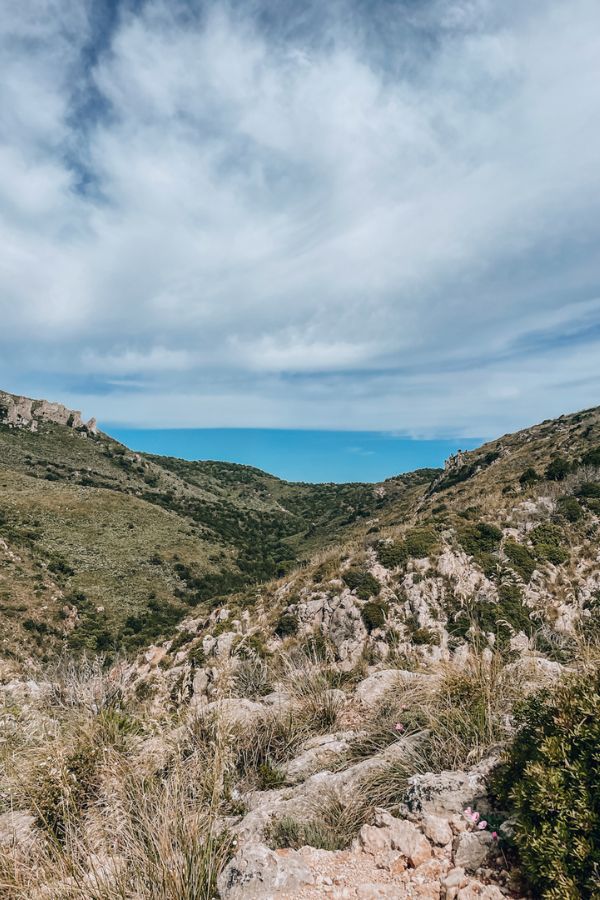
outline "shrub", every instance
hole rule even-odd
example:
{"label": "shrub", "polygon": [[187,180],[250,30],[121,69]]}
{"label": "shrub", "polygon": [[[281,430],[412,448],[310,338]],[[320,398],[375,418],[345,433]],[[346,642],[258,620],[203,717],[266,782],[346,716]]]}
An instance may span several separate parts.
{"label": "shrub", "polygon": [[295,614],[287,612],[281,615],[275,627],[275,633],[281,638],[291,636],[296,634],[298,630],[298,620]]}
{"label": "shrub", "polygon": [[551,694],[546,692],[527,701],[521,711],[519,731],[494,779],[494,788],[499,800],[517,820],[514,839],[524,873],[530,881],[536,896],[553,900],[597,897],[600,866],[600,674],[573,679]]}
{"label": "shrub", "polygon": [[376,553],[379,562],[387,569],[392,569],[402,565],[408,560],[408,554],[404,542],[380,542],[377,547]]}
{"label": "shrub", "polygon": [[533,484],[539,480],[539,475],[533,467],[529,467],[524,470],[519,479],[520,485],[527,486]]}
{"label": "shrub", "polygon": [[546,470],[545,475],[546,479],[556,481],[563,481],[569,473],[571,469],[569,462],[564,457],[556,456],[551,461]]}
{"label": "shrub", "polygon": [[600,466],[600,446],[596,446],[598,447],[593,448],[586,452],[582,458],[582,463],[585,465],[596,466]]}
{"label": "shrub", "polygon": [[550,562],[556,565],[560,565],[568,560],[569,556],[568,552],[562,547],[563,534],[557,526],[549,524],[543,524],[538,526],[531,532],[530,536],[536,555],[538,559]]}
{"label": "shrub", "polygon": [[429,528],[418,528],[410,530],[405,536],[404,543],[407,555],[412,558],[424,558],[430,555],[437,546],[438,540],[436,532]]}
{"label": "shrub", "polygon": [[387,568],[391,569],[404,564],[410,558],[424,558],[430,555],[436,548],[438,544],[438,536],[432,528],[416,528],[408,531],[402,541],[390,543],[386,542],[380,542],[376,551],[379,562]]}
{"label": "shrub", "polygon": [[559,499],[558,504],[558,509],[561,515],[568,521],[574,523],[578,522],[584,515],[581,505],[574,497],[564,497]]}
{"label": "shrub", "polygon": [[586,482],[581,484],[577,492],[577,496],[584,498],[600,498],[600,483]]}
{"label": "shrub", "polygon": [[504,552],[510,561],[513,567],[525,582],[529,582],[535,569],[536,563],[535,559],[528,548],[511,540],[507,540],[504,546]]}
{"label": "shrub", "polygon": [[458,538],[465,552],[472,556],[474,556],[482,552],[490,552],[498,549],[502,536],[502,531],[495,526],[487,523],[477,523],[479,524],[465,526],[459,530]]}
{"label": "shrub", "polygon": [[384,626],[387,607],[383,603],[377,602],[368,602],[361,608],[361,618],[369,634],[376,629]]}
{"label": "shrub", "polygon": [[377,596],[380,591],[380,583],[372,574],[356,567],[352,567],[342,574],[343,579],[349,588],[354,591],[359,599],[368,600],[372,596]]}

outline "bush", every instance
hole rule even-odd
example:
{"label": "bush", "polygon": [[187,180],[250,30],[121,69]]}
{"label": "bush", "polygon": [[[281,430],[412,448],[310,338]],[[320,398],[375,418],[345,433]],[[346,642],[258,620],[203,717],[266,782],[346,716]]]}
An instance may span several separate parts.
{"label": "bush", "polygon": [[533,484],[539,480],[539,475],[533,467],[528,467],[524,471],[520,477],[519,481],[521,485],[526,486]]}
{"label": "bush", "polygon": [[460,529],[458,538],[465,552],[472,556],[476,555],[483,552],[490,552],[498,549],[502,536],[502,531],[495,526],[487,523],[477,523],[479,524],[466,526]]}
{"label": "bush", "polygon": [[546,479],[556,481],[562,481],[569,474],[571,467],[567,459],[563,457],[557,456],[551,461],[546,470],[545,475]]}
{"label": "bush", "polygon": [[520,714],[520,729],[494,779],[494,788],[498,799],[517,820],[514,839],[524,873],[530,881],[536,896],[550,900],[598,897],[598,874],[600,870],[600,674],[572,679],[552,694],[546,692],[526,702]]}
{"label": "bush", "polygon": [[585,454],[582,458],[582,463],[585,465],[596,466],[600,466],[600,446],[593,448],[587,452]]}
{"label": "bush", "polygon": [[568,521],[574,523],[578,522],[583,517],[584,513],[580,503],[573,497],[564,497],[559,499],[558,504],[558,509],[561,515]]}
{"label": "bush", "polygon": [[372,596],[377,596],[380,591],[380,583],[374,576],[367,572],[356,567],[352,567],[342,574],[343,579],[349,588],[354,591],[360,599],[367,600]]}
{"label": "bush", "polygon": [[298,619],[293,613],[283,613],[280,617],[275,627],[275,633],[281,638],[291,636],[296,634],[298,630]]}
{"label": "bush", "polygon": [[405,563],[410,558],[425,558],[435,551],[438,544],[438,538],[436,532],[430,528],[416,528],[407,532],[402,541],[393,543],[383,542],[379,543],[376,551],[379,562],[387,568],[392,569]]}
{"label": "bush", "polygon": [[526,547],[513,541],[507,540],[504,546],[504,551],[511,563],[513,567],[525,582],[529,582],[535,569],[536,561],[534,557]]}
{"label": "bush", "polygon": [[429,528],[417,528],[409,531],[405,536],[404,543],[408,557],[413,558],[424,558],[429,556],[436,548],[438,541],[436,532]]}
{"label": "bush", "polygon": [[560,565],[569,559],[569,554],[562,546],[563,534],[559,528],[554,525],[548,524],[538,525],[531,533],[530,537],[533,544],[536,556],[540,560],[547,561],[556,565]]}
{"label": "bush", "polygon": [[384,604],[376,602],[368,602],[361,608],[361,617],[366,628],[369,633],[378,628],[382,628],[385,622],[386,608]]}
{"label": "bush", "polygon": [[577,496],[584,498],[600,498],[600,483],[586,482],[581,484],[577,492]]}
{"label": "bush", "polygon": [[404,542],[395,542],[391,543],[385,542],[380,542],[377,547],[376,553],[379,562],[387,569],[392,569],[402,565],[408,560],[408,554]]}

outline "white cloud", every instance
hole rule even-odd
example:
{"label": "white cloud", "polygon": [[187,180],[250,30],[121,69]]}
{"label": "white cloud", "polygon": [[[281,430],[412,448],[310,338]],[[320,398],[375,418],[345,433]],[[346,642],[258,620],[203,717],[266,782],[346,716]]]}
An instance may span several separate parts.
{"label": "white cloud", "polygon": [[445,2],[388,6],[385,33],[377,32],[377,3],[366,18],[342,5],[339,18],[324,17],[324,27],[284,32],[249,15],[259,7],[214,3],[196,18],[166,0],[150,0],[135,13],[124,6],[111,34],[100,36],[93,6],[62,0],[40,3],[10,1],[2,23],[0,187],[0,376],[3,386],[46,394],[45,375],[53,373],[53,390],[107,419],[158,424],[385,428],[428,433],[490,434],[598,401],[600,184],[597,175],[600,141],[600,10],[595,2]]}

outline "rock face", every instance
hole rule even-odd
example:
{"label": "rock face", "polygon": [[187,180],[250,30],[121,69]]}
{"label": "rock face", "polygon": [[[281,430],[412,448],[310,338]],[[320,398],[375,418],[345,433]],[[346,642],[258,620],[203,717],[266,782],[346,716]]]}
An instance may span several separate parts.
{"label": "rock face", "polygon": [[[477,855],[480,864],[485,862],[490,852],[491,836],[470,832],[457,832],[453,851],[451,823],[447,820],[415,822],[396,818],[383,809],[375,809],[372,825],[364,824],[349,850],[329,851],[306,846],[297,850],[285,849],[272,850],[258,840],[242,846],[220,875],[218,883],[221,900],[283,900],[287,898],[310,900],[327,897],[337,900],[388,898],[395,900],[418,897],[422,900],[501,900],[510,893],[508,888],[484,882],[486,872],[477,866],[477,876],[473,875]],[[464,824],[452,823],[455,831]]]}
{"label": "rock face", "polygon": [[61,404],[14,395],[0,391],[0,423],[10,427],[28,430],[33,432],[37,431],[40,422],[44,422],[62,425],[87,433],[93,434],[97,432],[96,420],[93,418],[84,424],[79,411],[69,409]]}

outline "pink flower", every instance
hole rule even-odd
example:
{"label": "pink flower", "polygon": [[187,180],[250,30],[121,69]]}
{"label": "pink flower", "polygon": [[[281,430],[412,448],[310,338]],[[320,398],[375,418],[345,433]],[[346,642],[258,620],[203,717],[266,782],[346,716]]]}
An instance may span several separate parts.
{"label": "pink flower", "polygon": [[471,820],[473,823],[477,823],[478,822],[480,818],[480,814],[477,812],[473,812],[471,816]]}
{"label": "pink flower", "polygon": [[484,830],[487,826],[487,821],[483,820],[482,820],[478,823],[477,828],[480,830]]}
{"label": "pink flower", "polygon": [[395,730],[399,732],[402,732],[404,729],[404,725],[401,723],[396,723],[395,726]]}
{"label": "pink flower", "polygon": [[491,834],[492,839],[494,840],[498,840],[498,835],[496,831],[493,831]]}
{"label": "pink flower", "polygon": [[472,815],[473,812],[471,807],[467,807],[464,811],[463,816],[464,814],[464,818],[471,819]]}

